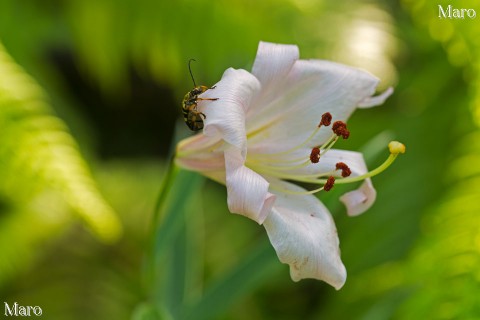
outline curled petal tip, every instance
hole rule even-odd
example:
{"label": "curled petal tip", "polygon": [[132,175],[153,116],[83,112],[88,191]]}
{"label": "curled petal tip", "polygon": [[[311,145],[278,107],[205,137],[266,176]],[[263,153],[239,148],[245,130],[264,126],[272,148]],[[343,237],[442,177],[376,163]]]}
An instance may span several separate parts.
{"label": "curled petal tip", "polygon": [[389,88],[379,95],[371,97],[368,97],[363,100],[359,102],[357,106],[360,108],[368,108],[380,105],[384,103],[388,97],[393,94],[394,90],[391,86]]}
{"label": "curled petal tip", "polygon": [[376,191],[373,186],[370,179],[367,179],[358,189],[346,193],[340,197],[340,201],[346,206],[348,216],[356,216],[361,214],[367,210],[372,206],[375,201],[376,197]]}

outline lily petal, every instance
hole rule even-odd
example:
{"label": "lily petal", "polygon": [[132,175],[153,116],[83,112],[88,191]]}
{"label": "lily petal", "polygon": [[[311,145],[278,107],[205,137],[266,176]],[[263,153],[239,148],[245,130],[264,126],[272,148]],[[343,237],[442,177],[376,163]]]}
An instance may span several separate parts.
{"label": "lily petal", "polygon": [[[286,78],[278,80],[278,86],[272,86],[268,93],[270,100],[266,101],[264,92],[253,101],[253,108],[260,111],[247,120],[247,132],[249,136],[249,145],[264,148],[270,147],[271,151],[276,152],[291,148],[303,142],[315,130],[324,112],[330,112],[335,120],[346,120],[360,103],[369,104],[367,100],[374,93],[379,81],[376,77],[367,72],[355,68],[332,62],[320,60],[297,60],[292,67]],[[312,144],[322,144],[331,134],[331,130],[321,130],[312,141]],[[382,99],[388,96],[382,94]],[[290,130],[285,130],[286,126]]]}
{"label": "lily petal", "polygon": [[368,97],[361,101],[358,105],[359,108],[369,108],[371,107],[380,105],[384,103],[389,96],[393,94],[394,91],[392,87],[389,87],[389,88],[379,95],[371,97]]}
{"label": "lily petal", "polygon": [[258,48],[254,64],[252,69],[252,73],[260,82],[262,87],[261,94],[257,96],[254,102],[254,107],[250,108],[247,114],[247,131],[256,130],[255,123],[260,127],[266,125],[273,119],[275,119],[278,112],[282,112],[282,110],[272,110],[271,102],[281,97],[278,93],[288,89],[287,77],[294,64],[299,58],[299,48],[295,45],[291,45],[277,44],[265,42],[260,42]]}
{"label": "lily petal", "polygon": [[[297,281],[306,278],[312,278],[322,280],[339,290],[346,281],[346,270],[340,258],[339,241],[334,221],[325,206],[314,195],[290,195],[281,193],[276,195],[277,199],[271,213],[264,222],[264,226],[281,262],[285,263],[290,265],[290,273],[292,280]],[[303,189],[289,183],[278,181],[274,185],[280,184],[282,189],[287,189],[301,192]]]}
{"label": "lily petal", "polygon": [[366,179],[358,189],[346,193],[340,197],[340,201],[344,203],[347,209],[347,214],[350,216],[356,216],[366,211],[372,206],[375,201],[376,197],[376,192],[370,179]]}
{"label": "lily petal", "polygon": [[276,197],[268,191],[269,187],[269,183],[260,175],[254,171],[248,168],[244,165],[245,161],[238,148],[231,146],[224,151],[225,158],[226,179],[227,195],[228,193],[227,201],[230,212],[241,214],[255,221],[260,224],[262,224],[270,212]]}
{"label": "lily petal", "polygon": [[[370,178],[366,178],[358,189],[346,193],[340,197],[340,201],[345,204],[348,216],[356,216],[368,210],[372,206],[376,199],[376,191],[372,183]],[[368,171],[365,161],[361,153],[357,152],[342,150],[330,150],[319,163],[324,162],[322,166],[330,162],[330,163],[345,162],[351,170],[351,177],[359,176],[367,173]]]}
{"label": "lily petal", "polygon": [[197,134],[199,135],[194,135],[182,140],[178,143],[176,148],[177,154],[187,153],[191,154],[193,153],[197,153],[202,151],[206,151],[208,148],[221,141],[219,138],[215,139],[202,134]]}
{"label": "lily petal", "polygon": [[[204,172],[219,171],[225,171],[225,164],[223,150],[223,140],[206,136],[202,134],[198,134],[185,139],[181,141],[177,144],[175,162],[180,166],[187,169],[204,173]],[[223,183],[225,183],[225,179],[223,179]]]}
{"label": "lily petal", "polygon": [[199,97],[202,98],[219,98],[215,101],[202,100],[198,104],[198,109],[206,115],[203,132],[206,136],[217,139],[222,138],[225,142],[242,150],[242,155],[245,156],[246,148],[245,114],[249,107],[253,98],[260,90],[260,83],[254,76],[245,70],[229,68],[224,73],[221,80],[215,85],[215,89],[208,90]]}
{"label": "lily petal", "polygon": [[276,44],[262,41],[259,44],[256,57],[252,69],[252,73],[260,82],[265,91],[268,87],[268,86],[286,77],[295,61],[299,59],[299,48],[295,45]]}
{"label": "lily petal", "polygon": [[185,155],[177,155],[175,159],[176,163],[180,166],[189,170],[201,172],[218,171],[225,171],[225,162],[223,153],[215,152],[209,153],[203,152],[199,152],[195,154]]}

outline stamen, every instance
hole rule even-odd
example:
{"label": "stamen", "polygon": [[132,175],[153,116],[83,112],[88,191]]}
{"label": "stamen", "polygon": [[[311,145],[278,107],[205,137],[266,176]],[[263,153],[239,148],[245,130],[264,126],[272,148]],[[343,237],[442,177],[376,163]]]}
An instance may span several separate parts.
{"label": "stamen", "polygon": [[320,156],[322,156],[324,155],[334,146],[338,139],[338,136],[334,135],[332,135],[327,142],[323,144],[320,148],[322,150]]}
{"label": "stamen", "polygon": [[285,155],[291,153],[300,149],[309,143],[316,135],[320,129],[322,125],[323,122],[325,122],[324,126],[325,125],[330,124],[329,121],[331,121],[331,114],[327,112],[322,115],[322,118],[319,124],[306,140],[300,144],[295,146],[292,148],[284,151],[273,153],[259,154],[255,154],[255,157],[261,158],[265,157],[280,156]]}
{"label": "stamen", "polygon": [[305,191],[297,191],[281,188],[279,188],[274,185],[270,185],[269,189],[276,191],[288,194],[297,195],[301,195],[314,194],[324,190],[323,187],[313,190]]}
{"label": "stamen", "polygon": [[327,126],[327,127],[331,124],[332,116],[329,112],[327,112],[323,114],[320,122],[318,126],[319,127],[323,126]]}
{"label": "stamen", "polygon": [[349,167],[345,163],[341,162],[338,162],[336,165],[336,170],[342,170],[342,174],[341,172],[342,177],[347,177],[351,175],[351,171]]}
{"label": "stamen", "polygon": [[313,163],[318,163],[320,159],[320,148],[316,147],[314,147],[311,152],[310,157],[310,161]]}
{"label": "stamen", "polygon": [[342,136],[344,140],[345,139],[349,139],[348,138],[350,134],[349,130],[347,129],[347,125],[342,121],[336,121],[332,126],[332,131],[338,136]]}
{"label": "stamen", "polygon": [[346,124],[342,121],[335,121],[333,125],[332,126],[332,131],[336,133],[336,130],[338,130],[338,128],[342,127],[346,127]]}
{"label": "stamen", "polygon": [[333,187],[335,182],[335,178],[331,175],[325,184],[325,185],[319,188],[313,190],[303,191],[298,191],[281,188],[279,188],[274,185],[270,185],[271,189],[276,191],[288,194],[297,195],[301,195],[314,194],[323,191],[330,191]]}
{"label": "stamen", "polygon": [[333,188],[335,182],[335,178],[332,176],[330,176],[327,180],[327,181],[323,187],[324,190],[328,192],[329,191]]}

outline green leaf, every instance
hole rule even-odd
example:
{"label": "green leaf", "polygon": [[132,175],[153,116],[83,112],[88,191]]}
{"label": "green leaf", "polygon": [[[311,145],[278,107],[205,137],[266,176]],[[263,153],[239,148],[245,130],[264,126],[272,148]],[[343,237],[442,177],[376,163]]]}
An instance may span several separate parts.
{"label": "green leaf", "polygon": [[173,320],[174,318],[166,312],[163,309],[163,312],[158,310],[156,307],[148,303],[141,303],[134,309],[131,318],[131,320]]}
{"label": "green leaf", "polygon": [[166,174],[157,205],[159,213],[153,219],[159,221],[155,232],[153,249],[150,265],[146,280],[151,288],[151,297],[159,310],[167,310],[173,318],[198,319],[209,319],[225,311],[228,307],[261,283],[278,263],[276,256],[269,242],[263,242],[238,265],[207,289],[206,293],[191,306],[187,306],[192,296],[189,291],[198,289],[188,279],[193,267],[190,263],[196,259],[201,259],[198,252],[192,250],[191,242],[196,238],[190,234],[193,228],[197,227],[194,217],[201,210],[198,204],[199,190],[205,178],[196,173],[172,167]]}
{"label": "green leaf", "polygon": [[208,288],[204,295],[198,302],[191,306],[186,308],[186,311],[182,319],[195,320],[212,319],[226,311],[231,305],[250,292],[265,281],[271,272],[279,263],[277,258],[273,249],[268,241],[264,241],[257,246],[249,255],[240,260],[241,262],[221,278]]}

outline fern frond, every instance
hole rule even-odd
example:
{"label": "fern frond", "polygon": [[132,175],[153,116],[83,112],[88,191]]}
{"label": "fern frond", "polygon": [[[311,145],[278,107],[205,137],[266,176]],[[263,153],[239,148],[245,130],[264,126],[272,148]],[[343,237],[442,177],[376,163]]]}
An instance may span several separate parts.
{"label": "fern frond", "polygon": [[[403,319],[477,319],[480,315],[480,280],[478,268],[480,264],[480,244],[479,240],[480,226],[480,165],[478,161],[473,162],[468,160],[477,155],[480,150],[472,148],[459,157],[461,162],[468,162],[470,174],[466,178],[452,180],[451,187],[445,198],[425,217],[424,228],[425,235],[408,263],[409,279],[415,283],[417,288],[402,306],[398,313]],[[475,140],[480,139],[480,130],[473,134]],[[467,140],[472,138],[468,135]]]}
{"label": "fern frond", "polygon": [[58,205],[58,197],[52,193],[45,193],[36,197],[29,205],[12,207],[5,216],[2,216],[0,220],[0,286],[12,279],[15,275],[29,267],[37,258],[40,246],[48,239],[54,237],[60,233],[71,219],[71,218],[64,209],[64,206]]}
{"label": "fern frond", "polygon": [[[451,64],[462,67],[470,80],[468,84],[471,94],[469,102],[473,121],[477,124],[472,133],[457,140],[457,148],[451,152],[456,155],[456,160],[451,163],[448,174],[450,181],[448,192],[424,219],[423,229],[425,234],[408,264],[409,278],[418,286],[402,306],[398,313],[404,319],[478,319],[480,315],[480,274],[478,270],[480,263],[480,157],[480,66],[480,40],[477,26],[473,23],[464,23],[449,19],[438,20],[438,4],[432,5],[427,2],[421,3],[409,0],[403,1],[418,24],[427,28],[432,38],[442,43]],[[456,8],[476,8],[476,1],[464,0],[452,4]],[[460,118],[459,125],[466,128],[465,118]]]}
{"label": "fern frond", "polygon": [[86,163],[83,159],[76,143],[63,121],[54,115],[45,93],[25,71],[15,63],[0,43],[0,194],[14,203],[22,203],[30,201],[37,193],[49,188],[59,193],[73,210],[79,215],[98,238],[105,242],[111,242],[117,239],[121,232],[121,225],[114,211],[101,195],[93,179]]}

